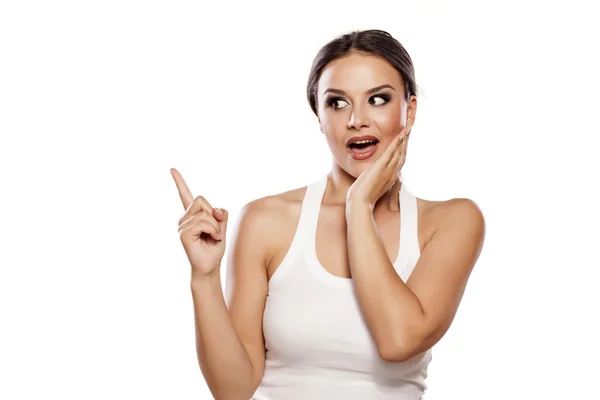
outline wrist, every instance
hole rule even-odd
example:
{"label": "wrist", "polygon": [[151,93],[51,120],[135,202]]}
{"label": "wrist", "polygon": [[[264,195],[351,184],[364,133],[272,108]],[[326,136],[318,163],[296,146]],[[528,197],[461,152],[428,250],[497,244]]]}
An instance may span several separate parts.
{"label": "wrist", "polygon": [[369,212],[373,212],[373,205],[366,199],[362,197],[356,196],[349,196],[346,200],[346,217],[347,217],[354,213],[364,210]]}
{"label": "wrist", "polygon": [[208,274],[192,271],[190,282],[192,289],[196,288],[200,288],[218,285],[220,287],[221,283],[220,270],[216,268],[216,270]]}

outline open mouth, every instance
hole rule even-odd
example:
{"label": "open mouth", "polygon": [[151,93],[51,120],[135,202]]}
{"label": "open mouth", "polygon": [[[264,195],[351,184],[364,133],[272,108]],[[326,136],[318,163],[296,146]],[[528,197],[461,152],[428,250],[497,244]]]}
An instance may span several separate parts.
{"label": "open mouth", "polygon": [[371,139],[367,140],[362,140],[349,144],[348,149],[350,156],[356,160],[363,160],[372,156],[376,152],[378,145],[379,141],[376,139]]}
{"label": "open mouth", "polygon": [[351,150],[355,150],[359,152],[362,152],[376,145],[379,141],[375,139],[376,140],[364,140],[356,142],[350,144],[349,147]]}

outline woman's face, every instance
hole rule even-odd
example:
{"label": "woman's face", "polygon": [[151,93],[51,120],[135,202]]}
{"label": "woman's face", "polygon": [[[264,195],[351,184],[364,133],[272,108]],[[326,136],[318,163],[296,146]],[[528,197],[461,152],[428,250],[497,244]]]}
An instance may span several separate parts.
{"label": "woman's face", "polygon": [[[379,158],[394,137],[399,134],[404,126],[413,124],[416,110],[416,97],[411,95],[410,104],[405,100],[402,78],[397,70],[385,60],[379,57],[353,53],[346,57],[334,60],[324,67],[317,88],[318,112],[320,128],[325,136],[333,156],[339,166],[349,174],[356,178],[374,161]],[[348,142],[354,138],[369,135],[377,141],[375,145],[366,144],[349,146]]]}

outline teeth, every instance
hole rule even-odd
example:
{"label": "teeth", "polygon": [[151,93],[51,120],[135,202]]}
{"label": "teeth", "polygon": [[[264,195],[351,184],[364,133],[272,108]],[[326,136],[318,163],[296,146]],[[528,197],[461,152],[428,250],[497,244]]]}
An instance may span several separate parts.
{"label": "teeth", "polygon": [[351,143],[354,144],[360,144],[371,143],[375,143],[374,141],[370,140],[361,140],[363,141],[358,141]]}

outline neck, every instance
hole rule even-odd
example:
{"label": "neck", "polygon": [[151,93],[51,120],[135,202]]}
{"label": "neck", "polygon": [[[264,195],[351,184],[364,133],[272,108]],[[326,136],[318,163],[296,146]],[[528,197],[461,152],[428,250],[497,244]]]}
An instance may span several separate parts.
{"label": "neck", "polygon": [[[351,185],[356,181],[355,177],[349,174],[344,170],[334,161],[332,168],[328,175],[329,181],[324,197],[324,201],[329,204],[345,204],[347,193]],[[389,190],[384,193],[379,199],[375,205],[375,210],[382,209],[390,211],[399,211],[399,200],[398,195],[402,181],[398,178]]]}

